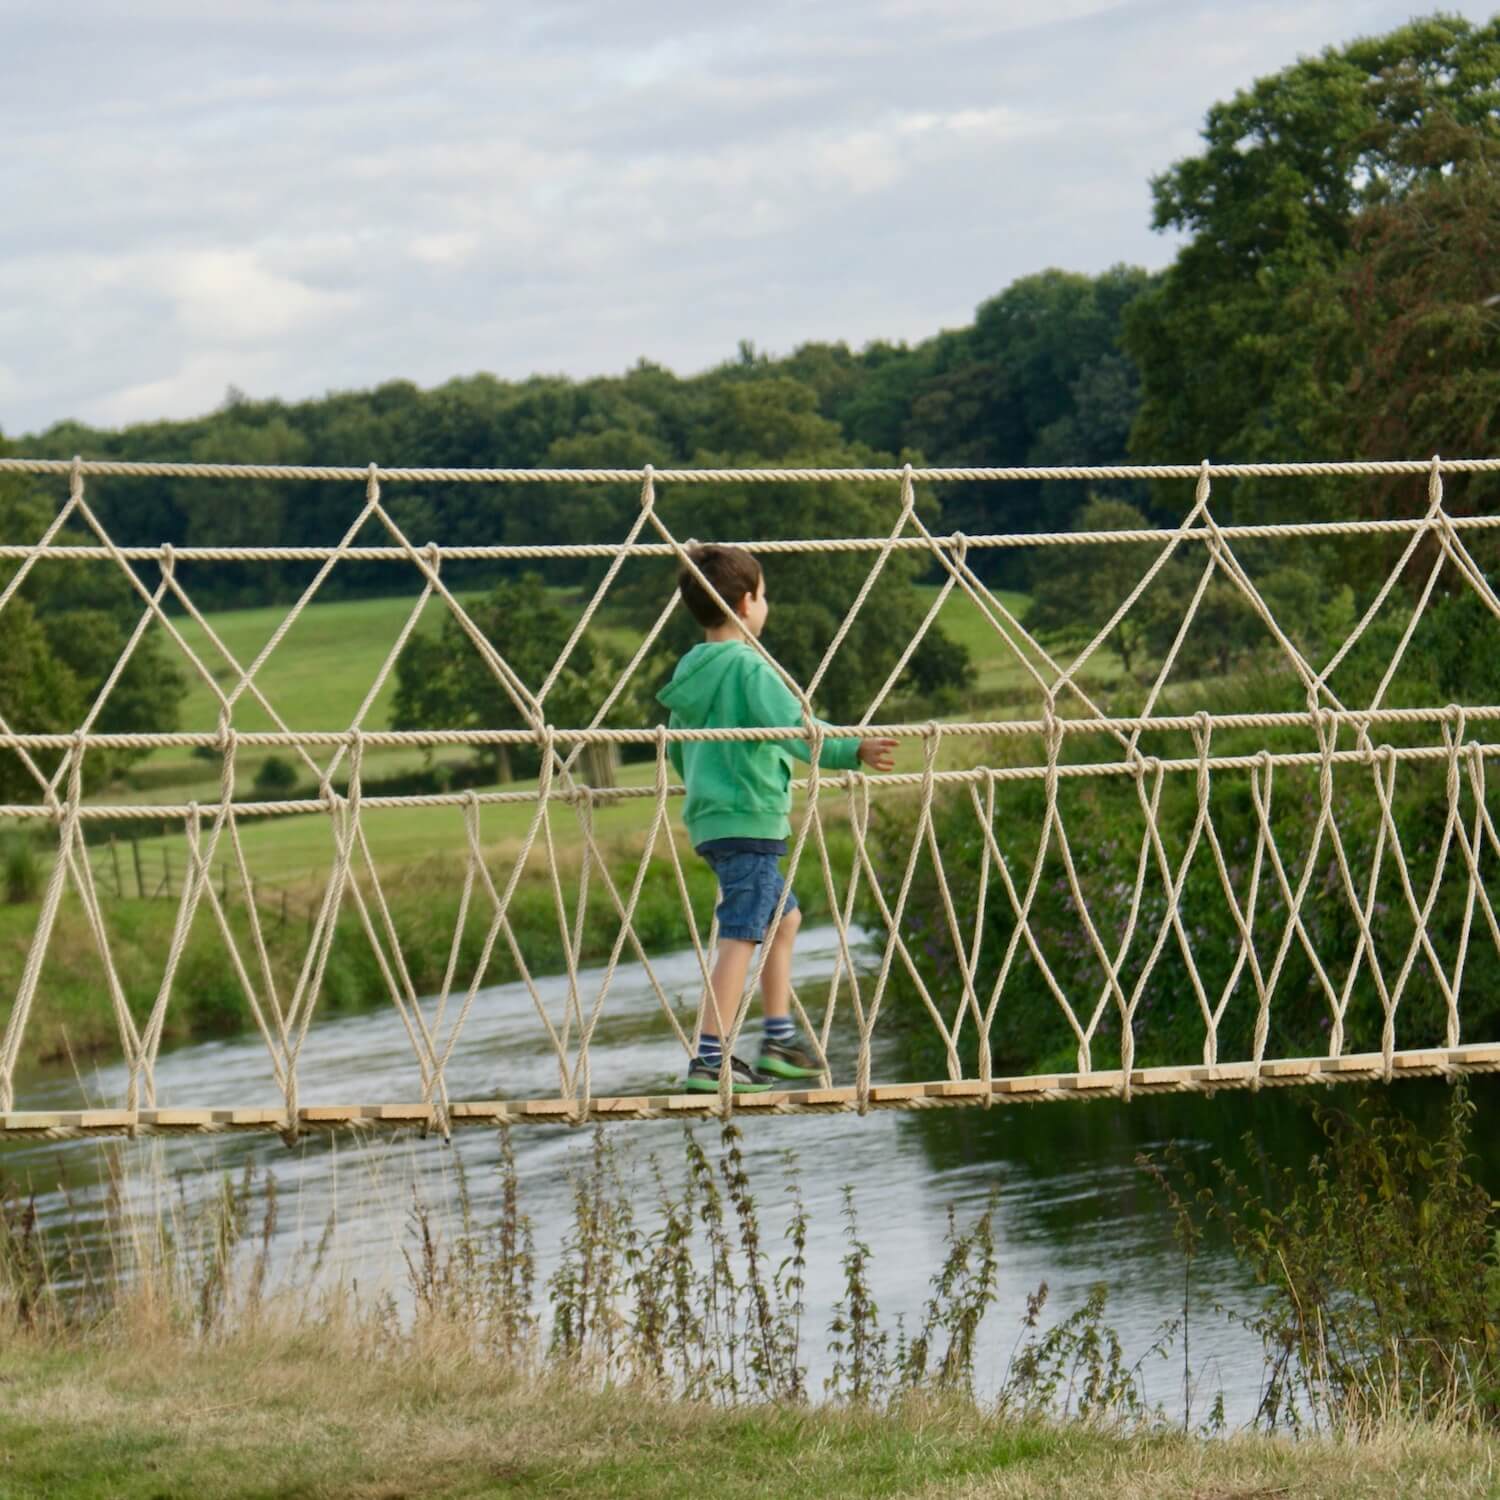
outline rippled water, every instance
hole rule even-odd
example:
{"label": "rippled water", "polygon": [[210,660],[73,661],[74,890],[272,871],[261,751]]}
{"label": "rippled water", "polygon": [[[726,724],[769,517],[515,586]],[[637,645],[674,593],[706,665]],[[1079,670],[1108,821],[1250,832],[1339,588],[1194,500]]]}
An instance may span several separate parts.
{"label": "rippled water", "polygon": [[[1028,1293],[1045,1279],[1054,1315],[1071,1311],[1098,1280],[1111,1287],[1109,1318],[1134,1359],[1183,1308],[1183,1271],[1165,1204],[1134,1165],[1136,1153],[1176,1140],[1206,1164],[1217,1155],[1244,1160],[1240,1137],[1250,1131],[1281,1161],[1305,1160],[1317,1141],[1300,1090],[1108,1102],[745,1121],[745,1149],[766,1232],[777,1233],[787,1217],[784,1154],[792,1150],[811,1218],[806,1349],[815,1390],[828,1369],[821,1338],[841,1289],[842,1189],[853,1188],[862,1236],[874,1250],[873,1285],[884,1325],[917,1319],[942,1253],[947,1207],[970,1220],[997,1189],[1001,1291],[983,1342],[979,1374],[991,1389],[1001,1376]],[[276,1176],[282,1202],[275,1246],[285,1266],[336,1210],[338,1230],[327,1272],[357,1279],[363,1290],[401,1287],[413,1189],[455,1223],[455,1162],[461,1162],[481,1221],[495,1210],[494,1136],[472,1129],[452,1141],[311,1139],[290,1150],[270,1137],[0,1146],[0,1171],[37,1187],[44,1216],[58,1212],[64,1187],[83,1220],[101,1223],[106,1153],[119,1152],[135,1194],[162,1193],[189,1207],[250,1159]],[[525,987],[507,984],[481,992],[448,1072],[452,1098],[527,1097],[556,1092],[556,1069]],[[299,1075],[304,1103],[417,1098],[413,1053],[395,1010],[324,1020],[308,1036]],[[1196,1263],[1191,1329],[1196,1411],[1204,1413],[1221,1387],[1233,1421],[1252,1415],[1263,1375],[1258,1344],[1212,1309],[1216,1302],[1244,1311],[1254,1306],[1255,1288],[1222,1249],[1208,1248]],[[622,964],[592,1048],[595,1093],[661,1092],[680,1059],[643,972]],[[156,1073],[159,1099],[169,1105],[280,1104],[263,1043],[251,1036],[184,1046],[162,1056]],[[524,1126],[513,1131],[525,1211],[533,1220],[544,1277],[570,1221],[569,1164],[587,1151],[587,1137],[563,1127]],[[60,1072],[34,1078],[16,1103],[22,1109],[65,1108],[122,1097],[124,1069],[104,1064],[79,1079]],[[638,1164],[654,1151],[675,1172],[681,1156],[679,1123],[647,1122],[610,1128]],[[808,987],[831,973],[836,947],[831,929],[807,929],[799,940],[799,978]],[[1181,1414],[1181,1346],[1168,1362],[1147,1365],[1147,1394]],[[652,962],[668,992],[694,993],[697,962],[688,952]],[[1402,1096],[1423,1111],[1440,1107],[1442,1090],[1408,1082]],[[852,1037],[831,1049],[836,1076],[851,1076]],[[566,985],[556,979],[537,981],[547,1003],[560,1015]],[[899,1057],[877,1055],[876,1079],[900,1079]],[[1487,1112],[1500,1099],[1494,1086],[1480,1087]],[[714,1126],[693,1127],[712,1151]]]}

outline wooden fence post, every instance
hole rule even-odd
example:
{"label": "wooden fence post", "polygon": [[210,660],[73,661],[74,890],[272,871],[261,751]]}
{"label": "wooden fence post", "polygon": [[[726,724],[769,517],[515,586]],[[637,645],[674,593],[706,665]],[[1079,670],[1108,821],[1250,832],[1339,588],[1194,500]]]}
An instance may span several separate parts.
{"label": "wooden fence post", "polygon": [[131,844],[134,868],[139,899],[145,899],[144,879],[138,837],[132,833],[131,838]]}

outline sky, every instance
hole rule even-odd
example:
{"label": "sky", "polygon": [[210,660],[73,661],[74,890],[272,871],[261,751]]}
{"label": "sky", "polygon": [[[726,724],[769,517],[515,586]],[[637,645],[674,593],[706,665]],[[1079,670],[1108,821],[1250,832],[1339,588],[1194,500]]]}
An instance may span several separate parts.
{"label": "sky", "polygon": [[[1298,56],[1403,24],[1412,5],[1381,0],[762,0],[753,6],[698,0],[130,0],[0,0],[0,433],[23,436],[70,417],[107,427],[211,411],[233,385],[253,397],[303,398],[404,377],[427,387],[462,374],[616,374],[644,357],[687,374],[731,357],[742,338],[773,354],[809,340],[917,339],[969,321],[977,304],[1020,276],[1052,266],[1093,273],[1119,261],[1162,267],[1176,242],[1151,230],[1150,177],[1194,150],[1206,108]],[[1491,7],[1447,2],[1442,7],[1483,20]]]}

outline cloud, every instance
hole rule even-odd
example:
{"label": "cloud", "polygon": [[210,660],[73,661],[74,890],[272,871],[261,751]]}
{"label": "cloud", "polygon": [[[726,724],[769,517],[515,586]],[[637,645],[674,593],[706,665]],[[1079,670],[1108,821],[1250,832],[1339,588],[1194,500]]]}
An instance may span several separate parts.
{"label": "cloud", "polygon": [[257,344],[282,337],[294,330],[305,330],[356,307],[358,298],[348,291],[315,288],[263,265],[254,252],[234,249],[188,251],[153,264],[152,273],[167,296],[175,303],[177,317],[190,339]]}
{"label": "cloud", "polygon": [[444,233],[418,234],[408,244],[408,253],[415,259],[426,264],[437,266],[460,265],[471,259],[481,246],[479,236],[470,230]]}
{"label": "cloud", "polygon": [[64,9],[0,0],[6,26],[8,147],[0,166],[0,426],[14,434],[73,415],[101,423],[194,413],[215,405],[227,384],[288,399],[402,376],[429,383],[483,368],[513,378],[541,369],[583,375],[625,368],[643,355],[691,370],[725,357],[741,336],[783,351],[805,338],[914,338],[959,322],[1014,277],[1054,264],[1093,271],[1120,260],[1163,265],[1174,241],[1151,233],[1148,177],[1192,149],[1206,107],[1304,52],[1404,22],[1400,0],[1247,0],[1233,12],[1186,0],[868,0],[770,0],[751,11],[704,8],[698,0],[564,0],[499,7],[476,0],[309,0],[303,4],[76,1]]}
{"label": "cloud", "polygon": [[167,414],[204,411],[214,406],[231,386],[269,391],[276,375],[290,373],[278,370],[275,356],[267,353],[249,354],[242,350],[207,350],[166,362],[172,365],[168,373],[109,392],[92,404],[91,419],[103,425],[120,425],[157,420]]}

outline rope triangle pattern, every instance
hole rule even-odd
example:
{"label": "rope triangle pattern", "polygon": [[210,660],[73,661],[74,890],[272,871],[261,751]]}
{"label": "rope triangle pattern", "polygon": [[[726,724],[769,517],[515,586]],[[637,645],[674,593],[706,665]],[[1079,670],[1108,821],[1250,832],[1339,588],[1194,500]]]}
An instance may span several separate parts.
{"label": "rope triangle pattern", "polygon": [[[0,560],[15,567],[0,593],[0,616],[36,568],[59,558],[118,570],[140,606],[138,621],[83,719],[71,733],[26,733],[0,717],[0,750],[17,756],[37,789],[33,800],[0,807],[0,817],[51,823],[57,846],[21,974],[0,1030],[0,1139],[148,1132],[418,1127],[445,1134],[457,1124],[941,1107],[1500,1070],[1500,1042],[1464,1039],[1460,1004],[1471,941],[1500,944],[1493,889],[1500,839],[1487,798],[1487,768],[1500,743],[1471,737],[1500,717],[1500,704],[1389,706],[1387,700],[1440,583],[1467,590],[1500,622],[1500,600],[1464,535],[1500,526],[1500,516],[1449,515],[1444,475],[1500,471],[1500,459],[1400,462],[1031,469],[478,470],[317,468],[0,459],[0,471],[65,478],[68,496],[37,540],[0,539]],[[717,932],[694,910],[667,764],[671,740],[798,738],[814,748],[791,841],[790,870],[821,882],[838,951],[821,1004],[793,994],[795,1014],[826,1068],[822,1087],[735,1098],[726,1068],[718,1096],[598,1096],[590,1057],[621,963],[638,964],[680,1046],[695,1044],[636,927],[648,881],[675,889],[705,987]],[[606,724],[673,617],[673,591],[586,723],[553,724],[548,705],[629,559],[655,557],[698,571],[656,503],[662,486],[721,482],[790,485],[846,479],[891,486],[892,524],[882,536],[745,542],[759,554],[869,553],[871,566],[804,687],[752,639],[802,707],[799,729],[677,730]],[[328,547],[118,545],[89,501],[88,480],[113,476],[342,482],[360,494],[340,541]],[[264,670],[341,562],[391,563],[417,574],[421,588],[347,728],[291,728],[264,687]],[[124,1098],[108,1109],[46,1114],[15,1109],[17,1068],[62,902],[75,895],[96,948],[127,1071]],[[185,1109],[158,1098],[156,1067],[189,936],[205,907],[271,1062],[280,1106]],[[460,546],[414,543],[384,503],[385,486],[403,483],[638,484],[640,504],[621,539],[584,545]],[[352,911],[413,1051],[413,1098],[404,1104],[307,1103],[298,1065],[317,1010],[339,917]],[[934,534],[916,506],[919,483],[1180,480],[1193,489],[1184,519],[1173,529],[972,536]],[[84,832],[102,819],[169,820],[182,828],[189,865],[154,999],[142,1020],[128,1005]],[[415,986],[364,816],[374,809],[454,807],[463,825],[458,913],[442,984],[431,1006]],[[1150,547],[1141,576],[1072,659],[1058,660],[973,565],[987,548]],[[1394,538],[1402,548],[1363,612],[1319,668],[1299,646],[1244,562],[1244,546],[1357,536]],[[553,664],[533,688],[442,577],[447,561],[604,560],[607,564]],[[327,872],[295,981],[278,983],[262,910],[247,901],[248,936],[234,927],[211,872],[228,864],[247,893],[254,881],[242,836],[246,819],[299,815],[326,820]],[[969,608],[1034,693],[1035,717],[879,722],[931,627],[951,604]],[[368,727],[377,702],[429,608],[451,617],[526,727],[401,732]],[[558,1069],[556,1097],[529,1101],[454,1101],[446,1077],[503,943]],[[1295,685],[1303,707],[1261,712],[1162,711],[1210,591],[1225,586],[1259,622],[1279,679]],[[811,703],[895,554],[926,556],[940,582],[932,602],[855,726],[823,727]],[[1221,524],[1213,510],[1213,484],[1242,477],[1298,478],[1408,475],[1427,486],[1419,516],[1275,524]],[[179,577],[185,563],[316,563],[311,580],[248,663],[237,659]],[[365,796],[365,758],[375,747],[534,746],[541,768],[535,789]],[[103,734],[99,716],[148,630],[160,632],[214,697],[215,731]],[[1178,626],[1135,714],[1112,714],[1085,673],[1175,560],[1202,558]],[[218,797],[208,804],[110,805],[84,796],[84,770],[91,750],[206,747],[220,758]],[[1065,806],[1064,787],[1124,780],[1133,788],[1141,829],[1133,882],[1106,913],[1083,870],[1089,820]],[[878,1022],[898,976],[938,1039],[947,1077],[922,1083],[874,1081]],[[991,1042],[1004,1006],[1051,1005],[1076,1057],[1076,1071],[995,1076]],[[1202,1023],[1202,1057],[1142,1068],[1135,1059],[1151,996],[1170,959]],[[511,914],[522,880],[547,883],[567,970],[565,1003],[549,1008]],[[1210,862],[1233,936],[1227,977],[1211,989],[1182,899],[1191,872]],[[816,752],[824,737],[856,732],[916,741],[921,768],[882,776],[820,771]],[[1331,681],[1383,612],[1408,611],[1392,656],[1368,702],[1344,703]],[[315,798],[249,801],[237,793],[242,750],[287,749],[319,791]],[[1400,775],[1440,766],[1447,812],[1420,862],[1402,841]],[[1069,983],[1036,913],[1047,872],[1063,887],[1095,979]],[[640,855],[622,880],[596,827],[600,808],[637,797],[652,804]],[[1328,1020],[1322,1058],[1268,1057],[1274,1006],[1318,1005]],[[916,950],[909,913],[919,878],[935,885],[951,985],[943,991]],[[1401,1047],[1400,1006],[1419,971],[1439,989],[1446,1015],[1437,1045]],[[1215,777],[1242,779],[1258,832],[1240,861],[1226,848],[1213,803]],[[646,785],[593,786],[584,752],[596,746],[649,746],[654,770]],[[1310,841],[1292,854],[1276,838],[1278,779],[1312,772]],[[1379,805],[1373,848],[1361,867],[1340,824],[1337,789],[1353,778]],[[950,880],[942,833],[955,807],[972,819],[979,874],[959,891]],[[1324,952],[1307,917],[1314,890],[1345,905],[1356,933],[1351,952]],[[1362,981],[1375,985],[1382,1019],[1378,1052],[1346,1052],[1351,1000]],[[485,843],[485,810],[518,803],[530,809],[519,847],[499,859]],[[878,799],[911,812],[908,849],[893,863],[872,829]],[[617,931],[603,966],[585,969],[582,933],[594,902],[609,911]],[[1299,729],[1312,737],[1307,749],[1215,750],[1227,734]],[[1448,882],[1463,887],[1458,943],[1444,956],[1430,925]],[[1007,791],[1039,786],[1044,808],[1034,843],[1007,818]],[[1178,777],[1194,787],[1196,809],[1180,837],[1163,827],[1163,790]],[[1249,1056],[1220,1057],[1225,1018],[1236,1005],[1254,1007]],[[1402,944],[1383,938],[1378,896],[1393,876],[1412,935]],[[854,863],[841,881],[828,839],[830,818],[848,829]],[[853,1084],[833,1087],[826,1063],[834,1044],[853,1051]],[[1192,754],[1146,755],[1144,735],[1186,735]],[[1313,976],[1312,993],[1287,994],[1283,979],[1295,954]],[[464,973],[462,934],[472,919],[484,926],[477,961]],[[724,1051],[738,1040],[766,954],[763,948]],[[240,706],[255,706],[271,729],[235,729]],[[997,923],[1009,936],[988,968],[983,937]],[[1431,563],[1414,597],[1399,584],[1430,552]],[[1438,743],[1378,743],[1392,725]],[[188,642],[184,619],[209,643],[219,670]],[[857,924],[861,910],[878,917],[873,949]]]}

